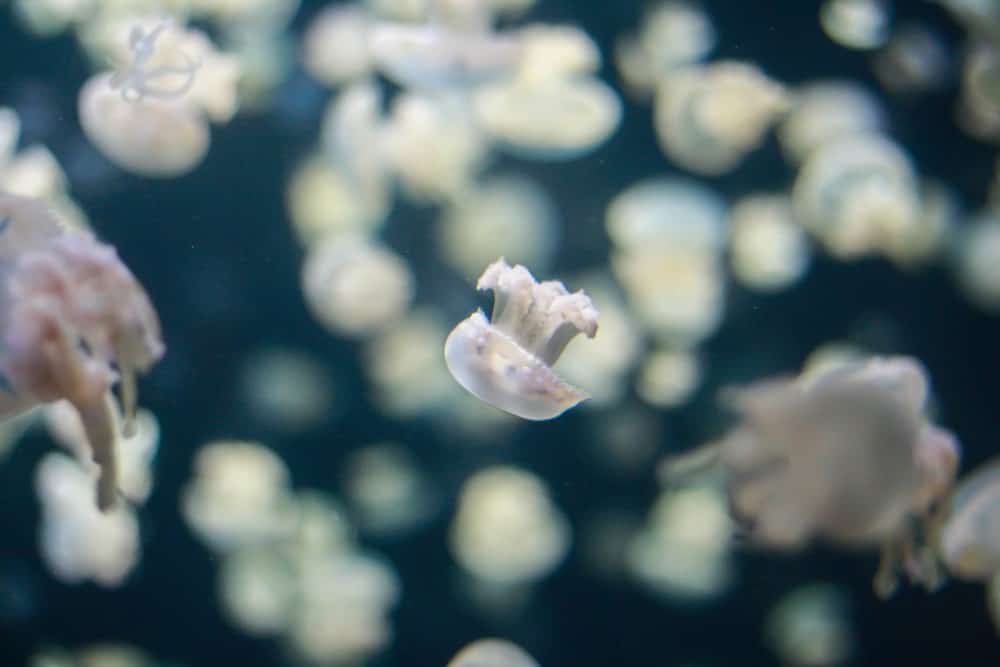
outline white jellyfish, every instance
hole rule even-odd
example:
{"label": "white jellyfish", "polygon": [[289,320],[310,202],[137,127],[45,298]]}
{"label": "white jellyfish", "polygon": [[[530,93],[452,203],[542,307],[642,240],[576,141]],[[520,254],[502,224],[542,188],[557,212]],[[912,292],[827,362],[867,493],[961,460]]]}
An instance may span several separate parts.
{"label": "white jellyfish", "polygon": [[814,149],[827,142],[833,142],[855,134],[875,133],[884,125],[885,112],[879,101],[869,90],[854,82],[837,80],[811,83],[796,91],[793,107],[779,127],[778,136],[783,152],[792,163],[802,162]]}
{"label": "white jellyfish", "polygon": [[311,76],[322,83],[331,87],[351,81],[360,79],[369,74],[373,66],[368,44],[372,20],[365,8],[357,5],[338,5],[328,6],[320,11],[309,25],[304,35],[302,48],[304,66]]}
{"label": "white jellyfish", "polygon": [[527,269],[520,265],[510,266],[501,258],[487,268],[477,283],[477,289],[494,291],[493,317],[489,321],[482,311],[477,311],[456,326],[445,342],[445,358],[450,372],[463,387],[482,401],[525,419],[542,420],[554,418],[588,397],[586,393],[566,383],[551,368],[571,339],[581,331],[591,339],[596,335],[598,312],[587,295],[580,291],[570,294],[561,282],[549,281],[538,283]]}
{"label": "white jellyfish", "polygon": [[765,629],[765,637],[787,667],[831,667],[844,664],[851,656],[854,640],[853,633],[848,620],[848,604],[843,592],[829,584],[813,584],[795,590],[784,596],[768,614]]}
{"label": "white jellyfish", "polygon": [[[178,52],[181,61],[175,64],[152,64],[156,50],[156,44],[162,33],[170,27],[170,23],[164,20],[146,32],[140,25],[133,26],[128,38],[130,60],[118,66],[108,80],[110,87],[114,90],[120,90],[122,98],[129,102],[137,102],[146,97],[165,99],[176,99],[181,97],[191,89],[201,63],[182,52]],[[161,86],[156,83],[165,79],[167,83]]]}
{"label": "white jellyfish", "polygon": [[741,200],[731,211],[730,263],[735,277],[746,286],[756,290],[768,292],[778,291],[792,285],[802,277],[808,267],[810,259],[810,248],[804,231],[794,217],[790,198],[785,195],[751,195]]}
{"label": "white jellyfish", "polygon": [[943,528],[941,535],[940,551],[942,558],[950,573],[964,580],[985,581],[1000,574],[1000,512],[1000,463],[992,461],[961,480],[952,498],[952,511]]}
{"label": "white jellyfish", "polygon": [[446,667],[540,667],[533,658],[517,645],[505,640],[492,638],[477,640],[466,646],[450,660]]}
{"label": "white jellyfish", "polygon": [[832,40],[845,47],[860,50],[871,50],[884,44],[888,37],[890,18],[889,10],[883,0],[826,0],[820,10],[820,22],[824,31]]}
{"label": "white jellyfish", "polygon": [[94,461],[102,468],[96,501],[102,510],[113,506],[118,490],[116,445],[117,437],[111,388],[119,382],[123,419],[121,431],[126,435],[133,433],[136,404],[135,375],[147,371],[164,353],[157,316],[145,292],[111,246],[100,243],[88,232],[64,231],[40,201],[0,193],[0,217],[5,221],[0,233],[0,317],[3,346],[0,365],[6,385],[0,395],[0,405],[11,414],[35,405],[65,399],[79,412]]}

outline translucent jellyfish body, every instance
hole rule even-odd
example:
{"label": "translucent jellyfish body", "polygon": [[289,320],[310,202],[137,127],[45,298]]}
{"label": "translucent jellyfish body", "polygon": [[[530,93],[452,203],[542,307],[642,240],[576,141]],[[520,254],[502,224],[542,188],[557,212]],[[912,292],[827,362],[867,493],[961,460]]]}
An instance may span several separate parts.
{"label": "translucent jellyfish body", "polygon": [[569,341],[581,331],[591,339],[596,334],[598,311],[582,291],[570,294],[559,281],[537,282],[525,267],[518,265],[512,267],[501,259],[488,266],[478,282],[477,289],[494,291],[493,317],[489,321],[482,311],[477,311],[456,326],[445,342],[445,360],[452,375],[464,388],[484,402],[525,419],[540,420],[553,418],[587,398],[587,394],[560,379],[551,368]]}
{"label": "translucent jellyfish body", "polygon": [[963,479],[956,489],[952,499],[952,511],[941,534],[940,552],[942,558],[950,573],[965,580],[986,581],[1000,573],[1000,480],[1000,464],[994,461],[978,469]]}
{"label": "translucent jellyfish body", "polygon": [[992,311],[1000,311],[1000,216],[991,212],[985,212],[967,222],[962,228],[957,240],[954,261],[955,271],[959,284],[967,298],[982,308]]}
{"label": "translucent jellyfish body", "polygon": [[312,77],[330,87],[363,78],[369,74],[373,66],[371,55],[369,51],[369,33],[372,21],[368,11],[364,7],[353,5],[336,5],[325,8],[317,14],[308,27],[303,38],[303,61],[306,69]]}
{"label": "translucent jellyfish body", "polygon": [[758,68],[750,64],[732,61],[723,61],[707,66],[693,65],[672,70],[660,85],[654,104],[654,124],[661,147],[669,158],[685,168],[704,174],[720,174],[735,168],[742,159],[762,142],[765,134],[778,117],[790,108],[790,98],[783,86],[765,76]]}
{"label": "translucent jellyfish body", "polygon": [[820,23],[825,33],[834,41],[848,48],[860,50],[870,50],[883,45],[887,41],[890,22],[890,12],[883,0],[826,0],[820,10]]}
{"label": "translucent jellyfish body", "polygon": [[796,91],[794,105],[781,124],[777,134],[787,159],[795,163],[801,162],[816,148],[825,143],[842,139],[855,134],[868,134],[876,132],[885,124],[885,112],[878,100],[870,91],[855,82],[845,81],[822,81],[805,86]]}
{"label": "translucent jellyfish body", "polygon": [[783,664],[793,667],[831,667],[844,664],[849,658],[853,650],[854,638],[848,619],[849,611],[845,594],[830,584],[814,584],[799,588],[784,596],[769,613],[765,628],[765,638],[781,659]]}
{"label": "translucent jellyfish body", "polygon": [[121,430],[127,435],[133,432],[136,400],[135,375],[149,369],[163,354],[158,320],[147,295],[110,246],[104,245],[87,232],[63,231],[44,205],[38,201],[0,193],[0,215],[7,221],[0,235],[0,277],[3,281],[0,299],[3,345],[0,363],[6,384],[0,404],[13,413],[31,406],[65,399],[79,412],[94,461],[102,466],[97,501],[102,510],[112,507],[117,493],[117,431],[111,387],[119,381],[124,419]]}
{"label": "translucent jellyfish body", "polygon": [[530,473],[513,467],[499,466],[478,472],[466,481],[459,498],[458,510],[450,529],[450,544],[452,552],[463,568],[480,579],[502,587],[530,584],[546,576],[560,564],[568,551],[571,536],[569,524],[562,512],[553,504],[543,481]]}
{"label": "translucent jellyfish body", "polygon": [[451,659],[446,667],[540,667],[533,658],[517,645],[505,640],[497,639],[480,639],[466,646],[456,655]]}
{"label": "translucent jellyfish body", "polygon": [[332,332],[343,335],[358,336],[374,332],[386,326],[403,315],[413,297],[413,278],[404,260],[388,248],[374,241],[334,237],[310,249],[302,270],[302,285],[306,301],[315,317]]}
{"label": "translucent jellyfish body", "polygon": [[795,220],[790,198],[782,195],[754,195],[741,200],[731,211],[730,263],[736,278],[743,284],[753,289],[770,292],[780,290],[797,282],[804,275],[810,260],[810,248],[803,229]]}

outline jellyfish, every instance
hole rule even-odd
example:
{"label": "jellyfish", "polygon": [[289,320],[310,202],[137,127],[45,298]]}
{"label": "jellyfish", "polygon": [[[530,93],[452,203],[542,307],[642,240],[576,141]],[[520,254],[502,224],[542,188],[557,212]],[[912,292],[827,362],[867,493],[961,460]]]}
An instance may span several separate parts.
{"label": "jellyfish", "polygon": [[597,333],[599,313],[588,296],[581,291],[572,294],[558,281],[537,282],[525,266],[510,266],[502,257],[488,267],[478,281],[477,290],[494,290],[495,297],[492,321],[488,320],[480,309],[456,326],[445,341],[445,359],[452,376],[467,390],[482,401],[529,421],[554,418],[589,397],[586,393],[562,380],[551,368],[572,338],[582,331],[590,339]]}
{"label": "jellyfish", "polygon": [[97,497],[98,508],[107,511],[114,503],[118,492],[117,471],[117,443],[112,386],[119,383],[123,417],[121,432],[127,437],[135,431],[136,374],[145,372],[164,355],[158,319],[145,292],[111,247],[96,240],[89,232],[64,230],[40,201],[0,193],[0,216],[5,222],[0,235],[0,278],[4,284],[0,299],[0,332],[3,342],[0,367],[4,381],[0,406],[15,411],[65,398],[79,413],[94,460],[101,468]]}
{"label": "jellyfish", "polygon": [[[176,99],[186,94],[192,87],[201,63],[182,52],[178,52],[184,62],[173,65],[163,64],[153,66],[152,61],[156,52],[156,44],[161,34],[171,26],[170,21],[162,21],[148,31],[137,25],[133,27],[129,35],[130,62],[117,66],[109,81],[110,87],[114,90],[120,90],[122,98],[129,102],[137,102],[148,96],[163,99]],[[165,80],[180,79],[171,85],[157,86],[154,82]]]}
{"label": "jellyfish", "polygon": [[996,512],[1000,504],[1000,462],[994,460],[963,479],[956,489],[952,501],[953,509],[942,531],[940,549],[942,558],[950,573],[964,580],[985,581],[1000,574],[1000,513]]}
{"label": "jellyfish", "polygon": [[502,639],[489,638],[477,640],[464,647],[461,651],[452,658],[446,667],[540,667],[533,658],[517,645]]}

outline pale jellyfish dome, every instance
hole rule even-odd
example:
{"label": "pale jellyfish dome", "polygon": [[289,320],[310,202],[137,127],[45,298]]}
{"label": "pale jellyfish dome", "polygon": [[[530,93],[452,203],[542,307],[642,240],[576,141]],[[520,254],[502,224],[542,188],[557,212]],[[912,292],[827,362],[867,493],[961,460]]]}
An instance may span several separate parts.
{"label": "pale jellyfish dome", "polygon": [[798,281],[807,270],[810,259],[810,250],[808,241],[802,228],[795,219],[790,198],[783,195],[753,195],[745,198],[734,206],[730,214],[730,263],[734,274],[738,281],[750,288],[767,292],[777,291],[786,288]]}
{"label": "pale jellyfish dome", "polygon": [[616,196],[609,205],[606,215],[606,229],[613,243],[621,249],[646,248],[652,245],[701,251],[717,251],[723,247],[726,237],[726,206],[721,196],[708,187],[688,179],[662,177],[643,180]]}
{"label": "pale jellyfish dome", "polygon": [[483,128],[509,152],[528,159],[547,160],[566,160],[579,157],[597,148],[615,132],[621,122],[622,104],[616,92],[598,79],[587,77],[536,79],[520,78],[485,86],[476,91],[473,100],[476,115]]}
{"label": "pale jellyfish dome", "polygon": [[227,616],[229,621],[243,631],[256,636],[267,636],[276,634],[286,629],[290,623],[290,613],[296,592],[292,571],[283,555],[271,548],[248,548],[239,550],[229,555],[222,561],[219,578],[219,595],[223,613]]}
{"label": "pale jellyfish dome", "polygon": [[390,200],[388,176],[389,167],[383,139],[382,96],[380,90],[372,80],[350,84],[331,101],[323,118],[321,130],[323,152],[332,164],[336,165],[350,181],[352,189],[360,192],[363,201],[373,209]]}
{"label": "pale jellyfish dome", "polygon": [[666,156],[684,168],[703,174],[714,175],[725,173],[736,167],[748,153],[760,145],[770,127],[790,106],[790,95],[781,84],[769,78],[754,64],[736,61],[720,61],[707,65],[688,65],[670,71],[660,84],[654,103],[654,125],[659,143]]}
{"label": "pale jellyfish dome", "polygon": [[967,222],[959,232],[954,262],[958,281],[966,296],[979,306],[992,311],[1000,310],[1000,217],[990,211]]}
{"label": "pale jellyfish dome", "polygon": [[560,564],[567,554],[571,540],[570,527],[565,515],[553,504],[543,480],[529,472],[508,466],[498,466],[478,472],[464,483],[458,502],[458,510],[450,528],[450,544],[452,553],[463,568],[477,577],[503,586],[531,583],[546,576]]}
{"label": "pale jellyfish dome", "polygon": [[444,212],[437,228],[438,244],[446,261],[468,279],[472,279],[499,254],[514,262],[546,269],[551,263],[558,237],[557,219],[555,206],[547,192],[533,181],[519,175],[500,175],[488,179],[464,192]]}
{"label": "pale jellyfish dome", "polygon": [[815,584],[799,588],[784,596],[770,612],[766,621],[765,636],[767,641],[779,655],[783,663],[792,667],[831,667],[844,664],[851,656],[854,638],[848,620],[848,607],[846,597],[841,591],[828,584]]}
{"label": "pale jellyfish dome", "polygon": [[949,571],[954,575],[965,580],[986,580],[1000,574],[1000,463],[993,461],[978,469],[961,481],[952,498],[952,512],[942,532],[940,542],[940,554]]}
{"label": "pale jellyfish dome", "polygon": [[430,481],[419,468],[418,463],[408,449],[393,443],[379,443],[364,447],[348,459],[346,478],[344,482],[345,495],[352,507],[362,529],[376,535],[391,536],[402,534],[418,526],[431,518],[436,507],[435,496]]}
{"label": "pale jellyfish dome", "polygon": [[315,317],[333,333],[350,336],[364,336],[390,325],[405,313],[413,297],[413,277],[404,259],[386,246],[374,240],[335,237],[326,240],[309,249],[302,271],[302,286],[307,304]]}
{"label": "pale jellyfish dome", "polygon": [[643,528],[633,537],[626,549],[626,565],[631,575],[657,593],[683,599],[702,599],[714,597],[724,592],[732,578],[729,545],[732,530],[723,493],[711,484],[699,484],[694,486],[662,492],[656,501]]}
{"label": "pale jellyfish dome", "polygon": [[190,102],[182,100],[165,100],[148,97],[132,102],[124,100],[120,91],[112,89],[109,74],[95,75],[86,82],[80,92],[78,109],[81,125],[87,137],[104,156],[126,171],[149,177],[168,178],[182,175],[196,168],[206,155],[210,142],[208,124]]}
{"label": "pale jellyfish dome", "polygon": [[823,81],[807,85],[796,91],[793,108],[779,127],[778,136],[783,150],[788,159],[795,163],[803,161],[811,151],[825,143],[838,140],[857,134],[869,134],[877,131],[885,124],[885,112],[877,98],[866,88],[852,81]]}
{"label": "pale jellyfish dome", "polygon": [[330,415],[336,393],[332,381],[319,361],[307,353],[285,348],[273,347],[259,350],[251,355],[244,363],[241,375],[241,392],[254,416],[281,430],[292,432],[307,429],[321,423]]}
{"label": "pale jellyfish dome", "polygon": [[481,401],[529,421],[553,419],[589,396],[560,378],[552,368],[571,339],[581,332],[591,339],[596,334],[599,314],[588,296],[580,291],[571,294],[560,281],[537,282],[523,265],[509,266],[502,257],[487,268],[477,283],[477,289],[495,291],[492,320],[488,320],[480,309],[456,326],[445,341],[444,354],[448,369],[459,384]]}
{"label": "pale jellyfish dome", "polygon": [[825,245],[831,253],[840,258],[851,258],[893,247],[900,236],[910,233],[920,223],[918,186],[910,158],[898,145],[882,135],[863,135],[859,134],[824,144],[810,155],[797,176],[792,194],[796,218]]}
{"label": "pale jellyfish dome", "polygon": [[699,387],[702,377],[701,363],[695,354],[689,350],[658,349],[651,352],[643,359],[636,381],[636,391],[641,399],[651,405],[666,408],[683,405]]}
{"label": "pale jellyfish dome", "polygon": [[490,638],[477,640],[466,646],[456,655],[451,659],[446,667],[539,667],[538,663],[520,647],[506,640]]}
{"label": "pale jellyfish dome", "polygon": [[845,47],[860,50],[871,50],[882,46],[888,38],[890,23],[890,12],[885,0],[826,0],[820,10],[820,23],[824,31],[830,39]]}
{"label": "pale jellyfish dome", "polygon": [[535,81],[542,81],[595,73],[601,67],[601,54],[598,46],[586,31],[576,26],[570,25],[542,24],[528,24],[518,30],[518,35],[522,45],[522,53],[517,74],[519,78]]}
{"label": "pale jellyfish dome", "polygon": [[377,199],[366,197],[364,191],[356,185],[345,168],[339,167],[320,157],[316,156],[307,159],[294,170],[286,191],[286,205],[291,222],[298,238],[305,245],[312,245],[324,238],[332,238],[339,235],[350,236],[373,232],[384,223],[390,207],[388,195]]}
{"label": "pale jellyfish dome", "polygon": [[325,8],[315,16],[305,32],[302,45],[304,66],[311,76],[327,86],[335,86],[367,76],[373,67],[368,45],[371,18],[365,8],[355,5],[335,5]]}

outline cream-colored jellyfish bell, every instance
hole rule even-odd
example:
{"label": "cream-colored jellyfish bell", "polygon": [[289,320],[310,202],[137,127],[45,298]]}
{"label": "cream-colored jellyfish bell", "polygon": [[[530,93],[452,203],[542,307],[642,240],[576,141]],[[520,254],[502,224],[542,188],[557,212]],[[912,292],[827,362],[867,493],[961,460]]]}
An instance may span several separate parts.
{"label": "cream-colored jellyfish bell", "polygon": [[952,512],[945,525],[941,535],[940,550],[941,556],[948,569],[953,575],[966,580],[985,581],[1000,574],[1000,463],[994,460],[963,479],[956,489],[952,499]]}
{"label": "cream-colored jellyfish bell", "polygon": [[157,316],[145,292],[111,247],[99,242],[88,232],[64,231],[40,201],[0,193],[0,288],[0,334],[3,342],[0,365],[7,386],[0,393],[0,409],[9,414],[64,398],[79,412],[94,461],[102,467],[96,502],[101,509],[111,508],[117,495],[117,437],[111,389],[119,381],[123,415],[122,432],[126,435],[133,433],[136,402],[135,374],[147,371],[164,353]]}
{"label": "cream-colored jellyfish bell", "polygon": [[487,268],[477,283],[477,290],[494,290],[493,318],[489,321],[482,311],[477,311],[456,326],[445,341],[445,359],[452,376],[466,389],[480,400],[524,419],[543,420],[556,417],[588,397],[586,393],[566,383],[551,368],[571,339],[581,332],[591,338],[596,334],[598,313],[588,296],[581,291],[572,294],[558,281],[537,282],[528,270],[521,265],[509,266],[502,257]]}
{"label": "cream-colored jellyfish bell", "polygon": [[505,640],[489,638],[477,640],[466,646],[457,654],[451,660],[446,667],[540,667],[533,658],[517,645]]}

